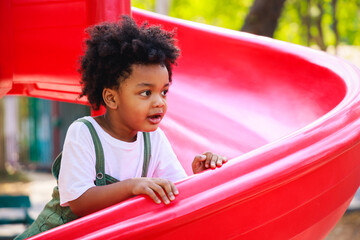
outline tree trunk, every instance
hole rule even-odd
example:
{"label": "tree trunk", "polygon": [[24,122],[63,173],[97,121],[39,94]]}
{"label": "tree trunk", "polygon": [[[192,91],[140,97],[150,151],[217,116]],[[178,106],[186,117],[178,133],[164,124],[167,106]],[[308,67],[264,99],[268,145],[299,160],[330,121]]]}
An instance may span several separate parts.
{"label": "tree trunk", "polygon": [[337,49],[339,42],[340,38],[338,30],[338,20],[336,15],[337,11],[337,0],[332,0],[332,14],[333,22],[332,27],[335,37],[335,54],[337,54]]}
{"label": "tree trunk", "polygon": [[264,36],[273,37],[274,32],[277,26],[280,15],[281,15],[282,9],[286,0],[255,0],[245,20],[245,22],[241,30],[242,31]]}
{"label": "tree trunk", "polygon": [[318,0],[316,3],[316,5],[319,10],[319,16],[316,17],[315,22],[316,26],[318,30],[318,36],[315,37],[315,41],[322,51],[326,51],[327,50],[327,46],[325,42],[323,31],[322,22],[324,14],[323,2],[322,0]]}
{"label": "tree trunk", "polygon": [[155,5],[155,12],[156,12],[163,15],[169,15],[169,12],[171,4],[171,0],[156,0]]}
{"label": "tree trunk", "polygon": [[313,38],[311,31],[311,18],[310,14],[311,0],[307,0],[306,3],[306,11],[305,16],[303,20],[303,22],[305,22],[307,34],[307,46],[310,46],[312,38]]}

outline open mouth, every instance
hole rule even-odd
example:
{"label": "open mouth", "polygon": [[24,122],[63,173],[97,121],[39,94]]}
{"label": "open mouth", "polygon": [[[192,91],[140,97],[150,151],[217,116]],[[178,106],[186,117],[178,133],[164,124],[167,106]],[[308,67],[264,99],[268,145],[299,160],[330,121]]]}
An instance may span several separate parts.
{"label": "open mouth", "polygon": [[162,115],[160,114],[156,114],[149,116],[148,119],[151,123],[156,124],[160,123],[161,119],[162,119]]}

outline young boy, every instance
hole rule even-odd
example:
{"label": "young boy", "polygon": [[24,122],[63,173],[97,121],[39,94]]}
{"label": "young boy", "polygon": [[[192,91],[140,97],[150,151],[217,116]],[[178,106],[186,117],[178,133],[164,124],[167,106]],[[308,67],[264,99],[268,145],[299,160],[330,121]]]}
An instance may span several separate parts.
{"label": "young boy", "polygon": [[[64,145],[58,181],[59,198],[56,187],[53,196],[55,200],[51,206],[47,205],[44,211],[30,228],[22,235],[18,239],[31,236],[56,226],[107,207],[125,200],[133,196],[143,194],[148,195],[157,204],[163,203],[168,204],[179,194],[174,182],[186,177],[186,173],[178,161],[165,135],[159,125],[167,110],[167,104],[166,99],[172,78],[172,67],[179,55],[179,50],[174,44],[173,34],[162,30],[158,26],[149,27],[145,24],[139,28],[130,17],[124,16],[120,23],[104,23],[93,27],[88,30],[90,38],[86,41],[87,49],[81,60],[81,68],[83,89],[82,96],[87,96],[92,107],[96,110],[102,105],[106,106],[106,111],[104,115],[93,118],[87,117],[73,123],[68,130]],[[194,173],[198,173],[206,169],[219,167],[225,162],[227,158],[208,152],[194,158],[192,166]],[[93,127],[102,145],[104,170],[98,172],[98,165],[99,157],[93,134],[88,126],[89,122]],[[63,222],[50,223],[49,216],[55,212]],[[97,184],[105,177],[112,180],[112,184]],[[147,147],[151,153],[150,162],[146,164]],[[55,205],[60,206],[53,210]]]}

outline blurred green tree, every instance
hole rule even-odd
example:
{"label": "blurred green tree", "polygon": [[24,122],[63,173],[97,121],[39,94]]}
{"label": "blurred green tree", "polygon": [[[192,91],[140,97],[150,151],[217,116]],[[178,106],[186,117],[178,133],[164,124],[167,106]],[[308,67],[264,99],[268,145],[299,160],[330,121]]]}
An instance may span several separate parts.
{"label": "blurred green tree", "polygon": [[358,17],[360,13],[360,1],[358,0],[301,0],[287,0],[284,6],[283,12],[280,18],[279,25],[274,35],[274,38],[308,46],[316,44],[320,49],[325,50],[331,45],[336,46],[340,44],[349,45],[360,45],[360,38],[357,33],[360,27],[360,20]]}
{"label": "blurred green tree", "polygon": [[[316,45],[320,49],[325,50],[330,46],[336,46],[340,44],[351,45],[360,45],[360,37],[358,33],[360,26],[360,0],[245,0],[241,1],[233,0],[224,1],[216,0],[199,0],[195,1],[187,0],[168,0],[168,15],[170,16],[226,28],[245,31],[303,45],[310,46]],[[161,4],[161,0],[132,0],[132,5],[136,7],[152,11],[155,11],[157,4]]]}

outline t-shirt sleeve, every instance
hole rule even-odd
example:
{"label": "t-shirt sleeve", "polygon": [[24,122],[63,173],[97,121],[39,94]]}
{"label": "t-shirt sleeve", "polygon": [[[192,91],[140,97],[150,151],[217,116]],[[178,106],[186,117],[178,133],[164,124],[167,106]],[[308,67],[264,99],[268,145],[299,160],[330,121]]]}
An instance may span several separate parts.
{"label": "t-shirt sleeve", "polygon": [[90,133],[86,125],[80,122],[74,122],[68,129],[65,140],[63,150],[59,175],[58,183],[60,198],[60,206],[69,206],[68,202],[76,199],[82,195],[86,191],[90,188],[95,186],[94,182],[96,173],[95,166],[96,159],[94,147]]}
{"label": "t-shirt sleeve", "polygon": [[173,182],[180,180],[188,176],[178,160],[172,148],[170,143],[161,129],[158,129],[158,139],[156,139],[154,144],[156,144],[154,147],[156,153],[153,157],[157,159],[157,164],[154,173],[153,177],[167,179]]}

